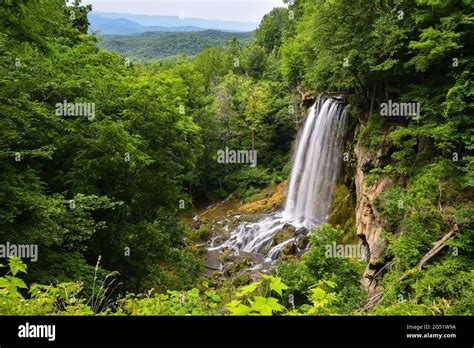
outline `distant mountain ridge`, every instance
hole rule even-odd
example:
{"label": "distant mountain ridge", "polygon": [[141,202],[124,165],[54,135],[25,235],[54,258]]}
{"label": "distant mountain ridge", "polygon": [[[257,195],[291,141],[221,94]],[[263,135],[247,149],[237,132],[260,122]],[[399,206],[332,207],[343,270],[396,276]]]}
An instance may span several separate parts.
{"label": "distant mountain ridge", "polygon": [[169,31],[178,32],[185,32],[205,30],[201,28],[188,26],[174,27],[148,26],[143,26],[127,19],[112,19],[100,17],[92,15],[93,16],[89,16],[90,26],[90,32],[97,32],[101,35],[128,35],[149,32]]}
{"label": "distant mountain ridge", "polygon": [[148,32],[190,32],[206,30],[217,30],[231,32],[243,32],[255,30],[259,23],[247,22],[225,21],[192,18],[180,18],[176,16],[141,15],[121,13],[107,13],[92,11],[88,16],[90,23],[90,31],[97,31],[101,35],[127,35]]}

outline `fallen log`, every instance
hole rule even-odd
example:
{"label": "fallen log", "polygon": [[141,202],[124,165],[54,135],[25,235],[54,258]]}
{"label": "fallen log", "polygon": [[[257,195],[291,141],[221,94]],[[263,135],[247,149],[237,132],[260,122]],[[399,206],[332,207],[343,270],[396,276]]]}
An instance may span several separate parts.
{"label": "fallen log", "polygon": [[[421,270],[424,265],[432,258],[438,254],[446,245],[449,240],[453,239],[455,235],[458,231],[458,227],[459,226],[455,225],[452,230],[435,243],[431,250],[421,258],[421,260],[416,264],[415,268]],[[400,282],[405,279],[412,273],[413,269],[409,271],[402,275],[399,279]]]}
{"label": "fallen log", "polygon": [[457,232],[457,226],[452,230],[441,239],[435,243],[432,249],[417,263],[416,268],[417,266],[419,270],[420,269],[433,257],[441,250],[446,246],[447,241],[452,239]]}

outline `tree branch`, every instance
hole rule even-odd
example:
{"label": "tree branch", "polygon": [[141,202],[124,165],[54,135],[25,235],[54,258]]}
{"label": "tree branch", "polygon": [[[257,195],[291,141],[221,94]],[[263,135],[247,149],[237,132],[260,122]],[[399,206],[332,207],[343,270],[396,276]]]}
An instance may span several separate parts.
{"label": "tree branch", "polygon": [[[418,268],[420,271],[424,265],[432,258],[438,254],[446,245],[446,244],[449,240],[453,239],[455,235],[458,231],[459,229],[457,225],[454,225],[453,229],[439,240],[438,241],[434,243],[434,245],[430,251],[424,256],[422,258],[416,265],[415,268]],[[411,273],[412,272],[407,272],[403,275],[399,278],[399,282],[407,278]]]}

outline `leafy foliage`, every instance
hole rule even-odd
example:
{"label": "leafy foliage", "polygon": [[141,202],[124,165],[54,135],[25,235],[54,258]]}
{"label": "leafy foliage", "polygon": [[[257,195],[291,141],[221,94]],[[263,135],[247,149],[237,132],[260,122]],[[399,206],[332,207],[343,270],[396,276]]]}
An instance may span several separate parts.
{"label": "leafy foliage", "polygon": [[243,287],[234,294],[238,298],[225,304],[216,290],[209,289],[207,282],[201,285],[202,290],[195,288],[182,292],[168,290],[165,294],[152,294],[153,289],[144,294],[136,295],[129,293],[124,298],[107,307],[96,307],[100,296],[105,297],[105,292],[101,293],[102,288],[87,301],[79,295],[83,286],[79,283],[64,283],[53,286],[33,284],[28,292],[30,297],[25,298],[18,290],[27,288],[26,284],[16,276],[18,272],[26,273],[26,266],[21,260],[13,258],[9,260],[10,270],[5,276],[0,277],[0,314],[5,315],[160,315],[173,316],[196,315],[214,315],[227,314],[222,311],[224,305],[226,310],[232,315],[274,315],[278,314],[295,315],[305,315],[328,314],[332,313],[328,306],[335,298],[335,293],[326,293],[322,286],[335,287],[332,282],[320,282],[311,289],[309,298],[313,306],[304,306],[300,311],[295,309],[289,310],[284,307],[277,298],[269,296],[274,292],[281,298],[288,287],[282,282],[281,278],[262,274],[263,279]]}
{"label": "leafy foliage", "polygon": [[245,44],[253,40],[254,32],[236,33],[230,33],[213,30],[204,30],[193,32],[149,32],[127,36],[119,35],[105,35],[100,38],[99,47],[115,52],[131,59],[149,60],[183,56],[181,55],[193,56],[197,54],[207,47],[213,47],[223,45],[233,38],[237,38],[241,44]]}
{"label": "leafy foliage", "polygon": [[310,237],[311,243],[310,249],[303,255],[301,263],[282,263],[278,266],[277,273],[289,287],[289,292],[294,295],[295,303],[304,303],[306,290],[320,281],[327,286],[337,292],[337,304],[333,310],[336,312],[349,313],[359,307],[364,298],[364,294],[359,284],[363,266],[360,261],[342,257],[328,257],[327,252],[328,246],[332,247],[333,243],[339,242],[344,233],[343,230],[334,228],[327,224],[323,224],[322,226],[316,229]]}

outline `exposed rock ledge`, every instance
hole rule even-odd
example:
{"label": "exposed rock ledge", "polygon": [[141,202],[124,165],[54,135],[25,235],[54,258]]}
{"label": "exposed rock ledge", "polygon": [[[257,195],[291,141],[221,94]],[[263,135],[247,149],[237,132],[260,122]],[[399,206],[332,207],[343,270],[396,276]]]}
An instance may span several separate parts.
{"label": "exposed rock ledge", "polygon": [[[356,230],[359,237],[368,250],[368,263],[361,283],[370,296],[377,292],[377,282],[374,276],[381,267],[384,261],[386,245],[382,237],[383,227],[383,223],[375,206],[375,200],[380,193],[388,188],[392,183],[388,177],[381,177],[373,186],[367,187],[366,181],[366,177],[370,169],[381,165],[382,158],[386,156],[388,149],[383,147],[377,151],[369,149],[358,143],[353,147],[357,162],[355,177],[356,193],[357,197],[356,220]],[[363,126],[359,125],[356,131],[356,135],[360,132]]]}

